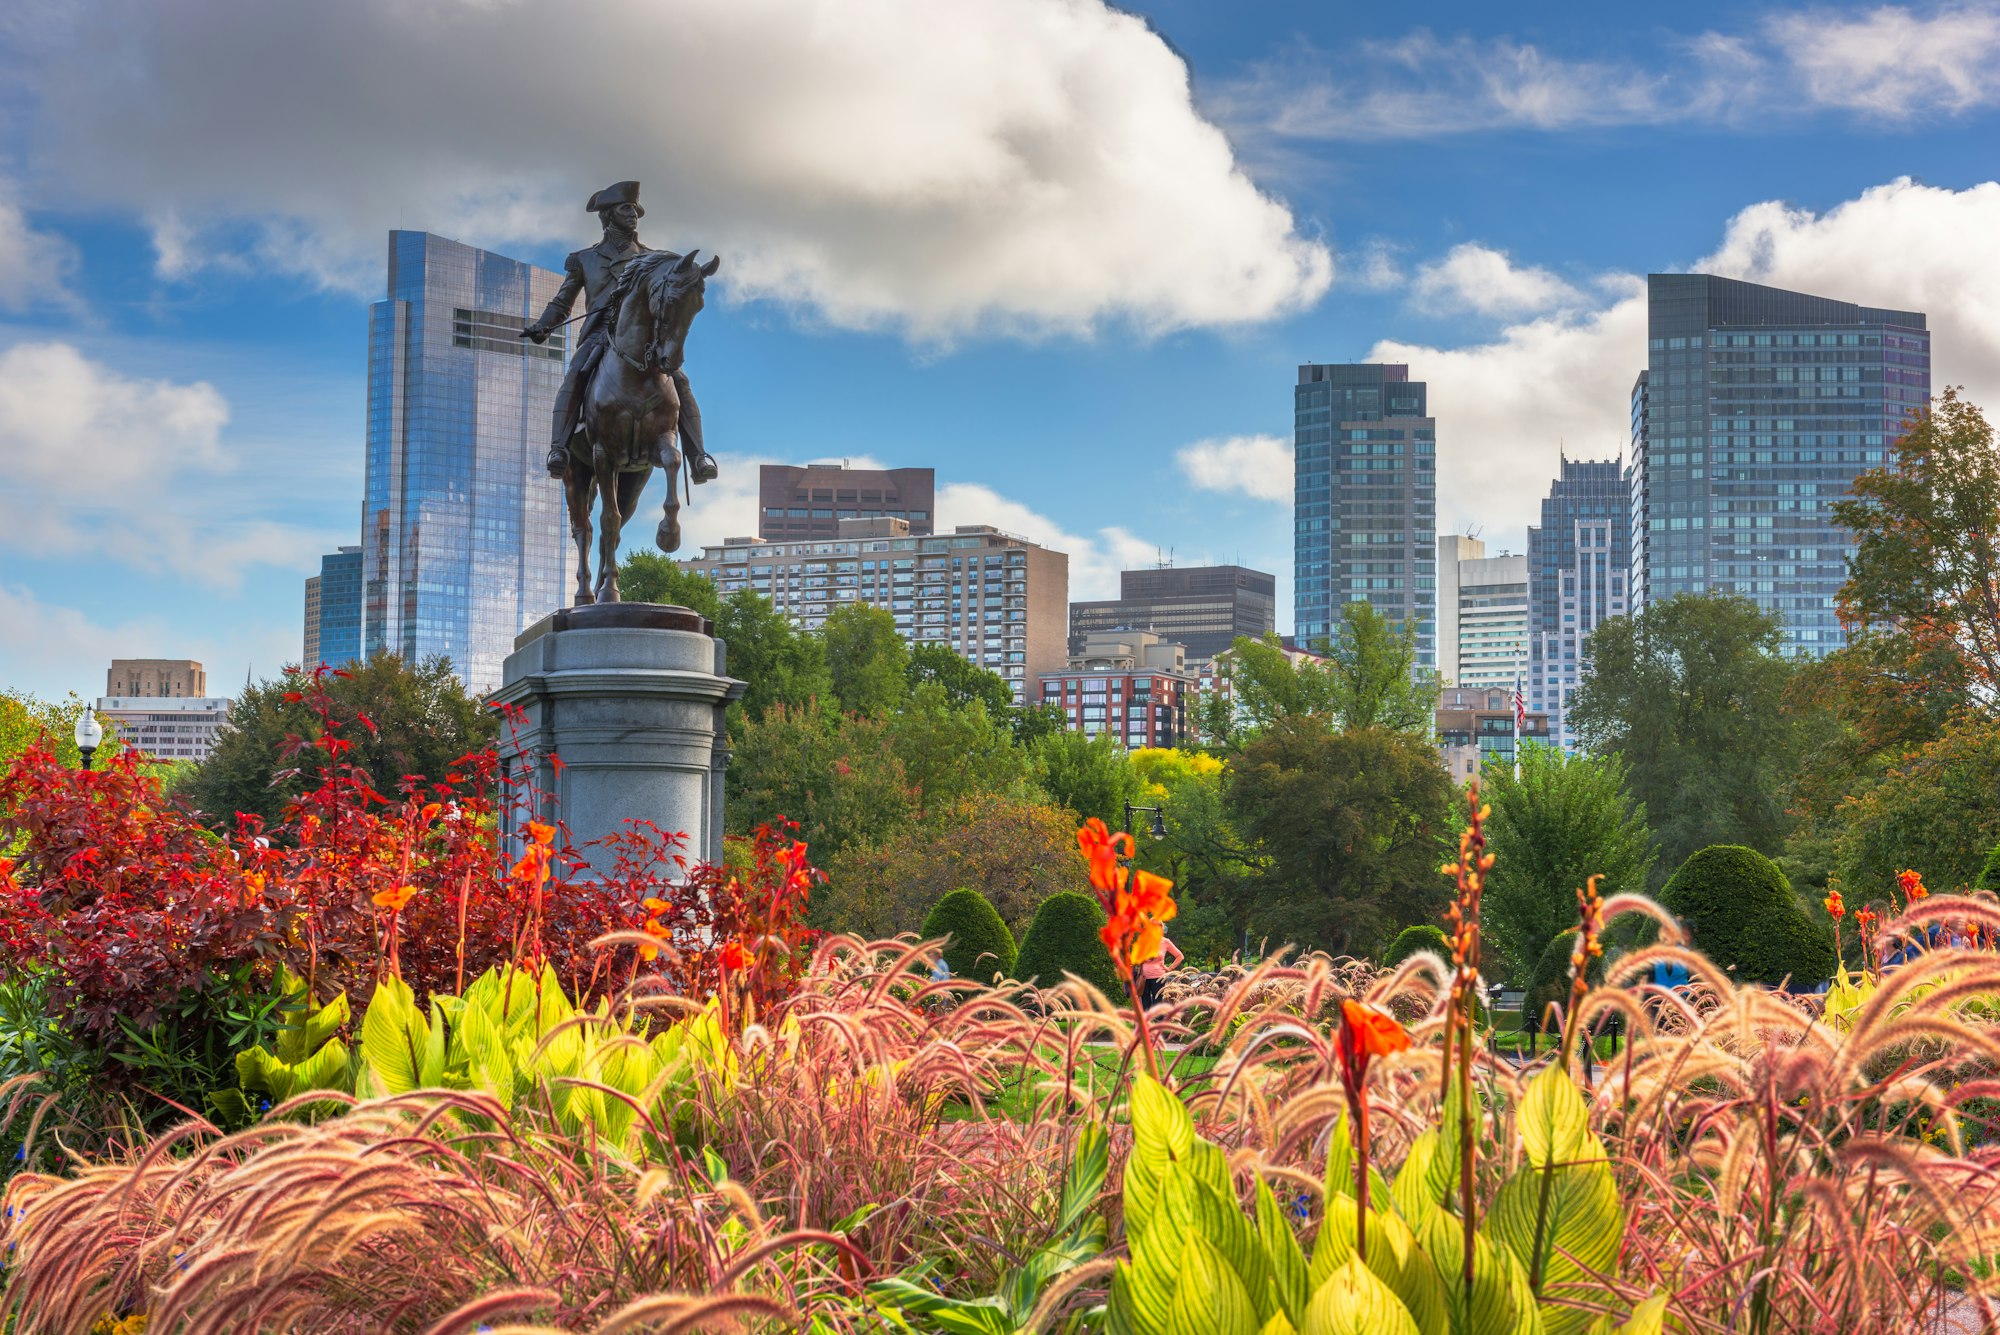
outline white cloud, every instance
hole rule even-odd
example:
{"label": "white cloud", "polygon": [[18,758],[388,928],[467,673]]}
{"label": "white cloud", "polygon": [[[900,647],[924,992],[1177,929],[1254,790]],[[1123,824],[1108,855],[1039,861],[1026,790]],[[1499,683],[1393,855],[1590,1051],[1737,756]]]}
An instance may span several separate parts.
{"label": "white cloud", "polygon": [[1178,449],[1175,459],[1182,472],[1196,488],[1219,492],[1237,492],[1258,500],[1290,503],[1294,492],[1293,446],[1276,436],[1255,435],[1202,440]]}
{"label": "white cloud", "polygon": [[383,231],[400,223],[487,244],[587,242],[596,229],[582,202],[616,176],[642,179],[652,242],[720,252],[730,294],[778,300],[841,327],[899,329],[930,340],[979,330],[1080,332],[1117,319],[1150,331],[1259,321],[1310,304],[1331,281],[1331,255],[1240,170],[1225,135],[1194,110],[1186,64],[1144,21],[1098,0],[868,0],[615,0],[565,7],[462,0],[356,0],[324,5],[272,5],[260,0],[86,0],[40,32],[29,53],[40,106],[36,166],[70,196],[129,208],[154,220],[162,268],[184,274],[217,246],[336,285],[379,289]]}
{"label": "white cloud", "polygon": [[2000,58],[2000,6],[1973,4],[1945,7],[1926,14],[1887,4],[1859,15],[1817,10],[1774,16],[1767,28],[1817,102],[1904,118],[1929,111],[1958,112],[2000,101],[1993,71]]}
{"label": "white cloud", "polygon": [[37,556],[88,552],[112,557],[141,570],[169,569],[220,588],[237,588],[246,567],[262,564],[299,567],[327,545],[325,535],[258,518],[238,518],[255,494],[216,490],[215,482],[236,465],[222,443],[229,407],[212,385],[128,378],[62,342],[28,342],[0,350],[0,472],[10,483],[0,494],[0,544]]}
{"label": "white cloud", "polygon": [[980,483],[950,483],[938,488],[936,528],[942,533],[962,524],[991,525],[1068,555],[1069,599],[1085,600],[1117,597],[1120,571],[1153,564],[1164,549],[1117,526],[1102,528],[1092,538],[1068,532],[1056,522]]}
{"label": "white cloud", "polygon": [[34,229],[20,207],[0,199],[0,310],[21,311],[40,305],[73,306],[76,301],[66,282],[76,267],[76,250],[60,237]]}
{"label": "white cloud", "polygon": [[[1369,360],[1405,362],[1430,386],[1430,408],[1439,421],[1440,532],[1482,522],[1489,533],[1518,532],[1532,520],[1561,448],[1572,457],[1609,458],[1629,444],[1629,390],[1645,360],[1646,301],[1637,276],[1598,284],[1611,298],[1596,309],[1551,316],[1507,328],[1493,342],[1449,349],[1384,340],[1371,349]],[[1769,202],[1746,207],[1727,222],[1718,249],[1688,266],[1690,271],[1714,273],[1864,304],[1923,311],[1934,334],[1934,386],[1963,382],[1975,403],[2000,408],[2000,256],[1989,240],[2000,233],[2000,182],[1953,191],[1900,180],[1876,188],[1821,214]]]}
{"label": "white cloud", "polygon": [[1581,300],[1581,294],[1567,282],[1544,268],[1515,265],[1504,252],[1476,243],[1463,243],[1451,249],[1442,259],[1426,263],[1419,269],[1412,292],[1418,306],[1436,312],[1470,311],[1487,316],[1519,316],[1572,307]]}
{"label": "white cloud", "polygon": [[0,583],[0,620],[9,630],[0,640],[0,683],[45,699],[61,699],[72,691],[87,699],[102,695],[110,660],[121,657],[192,658],[205,664],[211,693],[235,695],[242,671],[249,669],[262,678],[274,676],[285,663],[298,660],[300,628],[295,618],[279,622],[245,618],[122,617],[109,625],[76,608],[44,602],[25,587]]}
{"label": "white cloud", "polygon": [[1684,122],[1769,124],[1828,108],[1907,118],[1926,112],[1958,113],[2000,101],[2000,85],[1990,75],[2000,55],[2000,3],[1976,2],[1926,7],[1884,5],[1865,11],[1817,8],[1776,15],[1742,31],[1670,36],[1654,43],[1654,58],[1647,63],[1621,58],[1571,58],[1511,37],[1440,36],[1421,29],[1399,39],[1351,44],[1337,61],[1296,47],[1222,86],[1206,101],[1240,133],[1288,138],[1361,140],[1436,136],[1506,129],[1556,131],[1603,126]]}

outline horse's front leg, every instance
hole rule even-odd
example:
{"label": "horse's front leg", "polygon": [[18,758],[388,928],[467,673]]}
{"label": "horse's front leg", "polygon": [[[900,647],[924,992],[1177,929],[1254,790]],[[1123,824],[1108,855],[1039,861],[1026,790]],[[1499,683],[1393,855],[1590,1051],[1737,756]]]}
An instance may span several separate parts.
{"label": "horse's front leg", "polygon": [[594,482],[599,501],[599,570],[595,596],[598,603],[614,603],[620,601],[617,579],[617,557],[622,527],[618,492],[620,475],[616,462],[601,442],[593,441]]}
{"label": "horse's front leg", "polygon": [[563,483],[572,536],[576,547],[577,559],[575,605],[581,606],[593,604],[595,599],[590,580],[590,545],[593,534],[590,516],[590,502],[595,480],[591,473],[572,453],[566,466]]}
{"label": "horse's front leg", "polygon": [[[674,423],[670,423],[661,436],[662,447],[660,452],[666,477],[666,489],[663,517],[656,530],[656,545],[662,552],[671,553],[677,550],[681,542],[681,530],[678,515],[681,507],[678,497],[681,457],[676,447],[678,434]],[[677,412],[674,416],[676,423],[678,418]]]}

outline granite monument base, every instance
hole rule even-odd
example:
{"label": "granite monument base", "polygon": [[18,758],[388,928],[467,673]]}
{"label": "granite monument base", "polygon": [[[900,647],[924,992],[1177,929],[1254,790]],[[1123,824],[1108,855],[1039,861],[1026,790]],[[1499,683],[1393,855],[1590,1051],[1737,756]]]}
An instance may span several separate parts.
{"label": "granite monument base", "polygon": [[[527,779],[541,796],[535,819],[566,824],[571,846],[598,870],[609,870],[615,856],[607,849],[587,846],[638,819],[686,836],[689,860],[720,860],[723,834],[723,775],[728,756],[724,710],[746,687],[726,674],[726,648],[705,618],[685,607],[640,603],[616,603],[559,610],[522,633],[504,664],[496,702],[520,708],[518,721],[502,725],[501,758],[510,777]],[[530,812],[511,813],[512,834]]]}

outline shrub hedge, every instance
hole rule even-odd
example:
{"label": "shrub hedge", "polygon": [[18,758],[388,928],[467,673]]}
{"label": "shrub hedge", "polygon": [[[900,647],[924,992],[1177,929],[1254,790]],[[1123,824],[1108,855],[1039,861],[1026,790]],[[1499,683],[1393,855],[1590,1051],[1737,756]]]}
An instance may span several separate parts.
{"label": "shrub hedge", "polygon": [[1660,896],[1662,904],[1688,927],[1694,946],[1722,968],[1734,967],[1736,980],[1775,986],[1788,978],[1794,990],[1808,990],[1831,977],[1835,964],[1831,934],[1813,919],[1775,863],[1751,847],[1717,844],[1693,853],[1667,882]]}
{"label": "shrub hedge", "polygon": [[[1531,1032],[1541,1032],[1551,1005],[1560,1004],[1567,1008],[1570,985],[1571,956],[1575,946],[1577,930],[1572,927],[1554,937],[1545,948],[1531,973],[1523,1000],[1522,1027]],[[1601,956],[1589,961],[1585,976],[1592,985],[1603,983],[1604,960]]]}
{"label": "shrub hedge", "polygon": [[962,887],[944,894],[927,914],[920,933],[925,939],[946,938],[943,955],[954,976],[986,982],[997,974],[1004,979],[1013,976],[1018,951],[1012,934],[992,904],[978,890]]}
{"label": "shrub hedge", "polygon": [[1974,888],[1991,891],[2000,892],[2000,843],[1996,845],[1989,853],[1975,882]]}
{"label": "shrub hedge", "polygon": [[1078,975],[1115,999],[1125,994],[1127,981],[1119,977],[1099,935],[1108,918],[1094,897],[1067,890],[1051,896],[1039,906],[1022,941],[1015,967],[1015,976],[1025,981],[1036,980],[1044,987],[1060,983],[1066,973]]}
{"label": "shrub hedge", "polygon": [[1451,943],[1441,928],[1434,924],[1421,924],[1405,928],[1396,936],[1383,957],[1382,963],[1385,967],[1393,969],[1414,953],[1426,950],[1433,951],[1449,964],[1452,956]]}

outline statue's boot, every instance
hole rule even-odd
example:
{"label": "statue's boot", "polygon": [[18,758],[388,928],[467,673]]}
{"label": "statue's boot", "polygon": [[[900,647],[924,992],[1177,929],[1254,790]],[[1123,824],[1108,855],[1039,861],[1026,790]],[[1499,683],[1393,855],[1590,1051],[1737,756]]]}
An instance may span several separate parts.
{"label": "statue's boot", "polygon": [[551,445],[546,457],[545,464],[547,473],[553,478],[562,479],[565,475],[568,453],[566,445],[561,442]]}
{"label": "statue's boot", "polygon": [[719,474],[719,469],[713,456],[705,452],[690,452],[689,465],[691,483],[699,484],[715,480]]}

